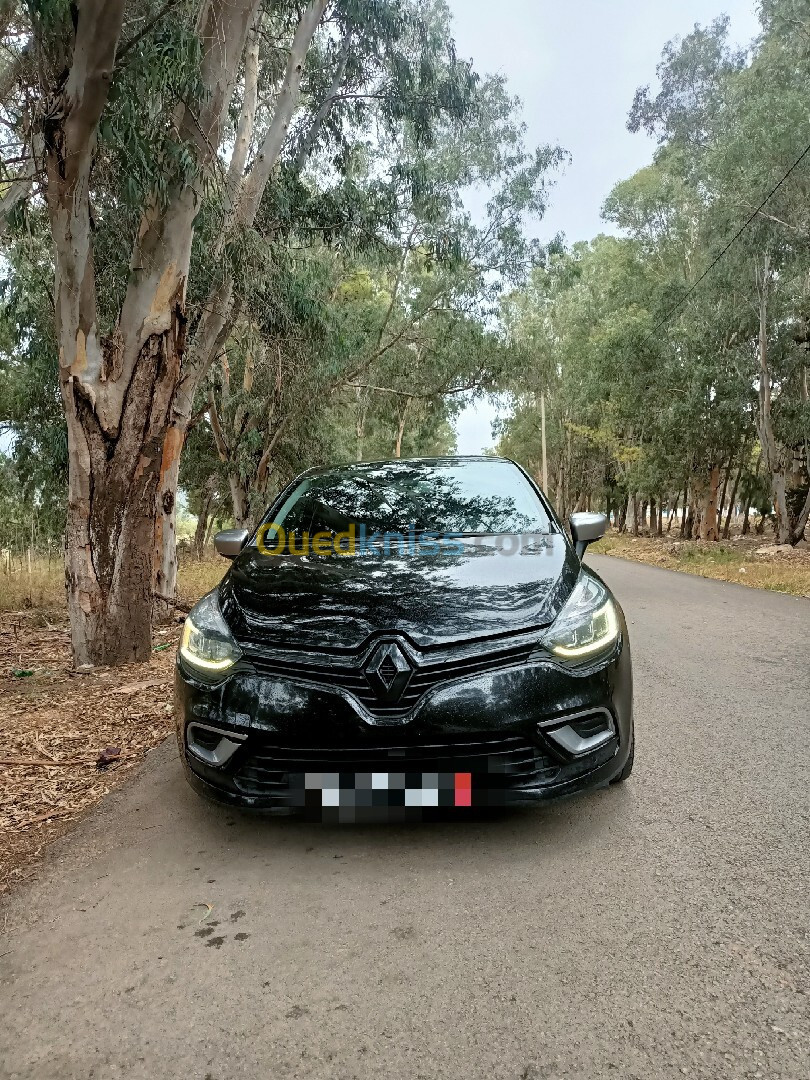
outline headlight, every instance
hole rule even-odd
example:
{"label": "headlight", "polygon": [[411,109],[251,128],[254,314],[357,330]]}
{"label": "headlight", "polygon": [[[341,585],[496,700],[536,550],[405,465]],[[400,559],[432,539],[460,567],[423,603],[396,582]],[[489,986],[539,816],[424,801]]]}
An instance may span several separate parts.
{"label": "headlight", "polygon": [[585,660],[609,649],[619,637],[619,623],[615,607],[605,587],[590,575],[583,573],[560,614],[553,624],[544,641],[545,647],[558,656],[570,660]]}
{"label": "headlight", "polygon": [[184,624],[180,647],[180,655],[190,667],[212,674],[226,671],[236,663],[241,654],[220,611],[215,593],[209,593],[193,607]]}

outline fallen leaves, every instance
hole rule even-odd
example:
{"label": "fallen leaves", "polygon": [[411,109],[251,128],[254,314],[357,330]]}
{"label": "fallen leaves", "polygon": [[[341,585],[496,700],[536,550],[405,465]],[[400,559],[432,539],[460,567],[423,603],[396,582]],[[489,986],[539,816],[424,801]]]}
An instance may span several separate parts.
{"label": "fallen leaves", "polygon": [[106,747],[99,755],[96,761],[96,766],[99,770],[105,768],[121,758],[121,747]]}
{"label": "fallen leaves", "polygon": [[49,614],[49,621],[33,610],[5,615],[0,630],[0,728],[3,732],[3,756],[0,760],[0,892],[4,891],[48,840],[64,832],[72,822],[121,782],[152,748],[161,743],[173,729],[171,692],[175,644],[179,626],[159,635],[158,641],[167,646],[153,655],[148,663],[116,669],[95,669],[76,673],[72,667],[66,623]]}
{"label": "fallen leaves", "polygon": [[168,686],[169,679],[161,678],[126,684],[126,685],[111,689],[112,694],[131,695],[140,691],[152,688],[158,686]]}

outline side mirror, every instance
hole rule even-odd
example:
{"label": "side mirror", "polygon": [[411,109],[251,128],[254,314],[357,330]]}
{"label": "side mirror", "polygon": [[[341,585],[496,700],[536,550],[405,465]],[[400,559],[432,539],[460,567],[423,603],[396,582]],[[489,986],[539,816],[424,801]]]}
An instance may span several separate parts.
{"label": "side mirror", "polygon": [[217,552],[222,556],[229,559],[234,559],[239,555],[248,539],[250,534],[247,529],[230,529],[216,533],[214,540],[214,545]]}
{"label": "side mirror", "polygon": [[601,539],[607,530],[608,521],[605,515],[597,513],[582,512],[571,515],[569,521],[572,538],[574,542],[577,554],[581,561],[588,545]]}

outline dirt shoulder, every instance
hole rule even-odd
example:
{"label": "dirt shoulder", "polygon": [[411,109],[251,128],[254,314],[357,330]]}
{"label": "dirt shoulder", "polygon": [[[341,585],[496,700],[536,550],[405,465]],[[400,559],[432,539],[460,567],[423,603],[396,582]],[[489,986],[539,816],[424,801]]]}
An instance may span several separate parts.
{"label": "dirt shoulder", "polygon": [[591,549],[594,553],[624,558],[704,577],[735,582],[749,587],[810,598],[810,546],[801,546],[796,549],[777,547],[764,538],[756,536],[737,537],[718,543],[698,541],[682,541],[676,536],[652,537],[636,537],[612,531]]}
{"label": "dirt shoulder", "polygon": [[0,754],[0,893],[6,891],[35,863],[45,844],[68,830],[83,813],[124,780],[155,746],[172,732],[172,681],[175,649],[180,630],[179,624],[155,632],[152,657],[148,663],[78,674],[72,670],[67,618],[31,611],[4,614],[0,631],[0,727],[4,738]]}
{"label": "dirt shoulder", "polygon": [[[181,630],[180,622],[154,631],[152,655],[148,663],[82,673],[73,672],[67,615],[64,604],[64,574],[58,562],[39,558],[0,575],[0,726],[3,736],[0,752],[0,895],[33,869],[47,844],[68,831],[85,812],[126,779],[173,730],[173,670],[175,653]],[[185,611],[220,579],[227,564],[214,556],[202,562],[186,561],[180,566],[180,611]]]}

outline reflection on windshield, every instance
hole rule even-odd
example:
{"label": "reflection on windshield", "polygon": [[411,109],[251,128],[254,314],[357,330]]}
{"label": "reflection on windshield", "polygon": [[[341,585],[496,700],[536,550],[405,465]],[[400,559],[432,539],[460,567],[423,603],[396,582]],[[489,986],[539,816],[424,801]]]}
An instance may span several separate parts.
{"label": "reflection on windshield", "polygon": [[306,479],[299,485],[273,517],[274,524],[283,526],[288,534],[345,533],[351,525],[364,526],[369,533],[422,533],[462,535],[548,533],[553,527],[536,493],[517,467],[506,461],[414,462],[354,465],[336,468]]}

